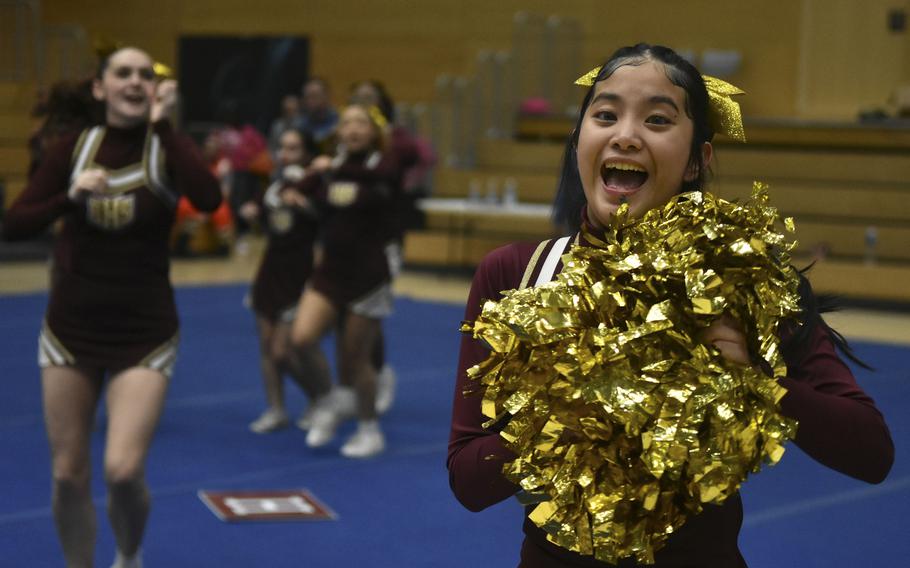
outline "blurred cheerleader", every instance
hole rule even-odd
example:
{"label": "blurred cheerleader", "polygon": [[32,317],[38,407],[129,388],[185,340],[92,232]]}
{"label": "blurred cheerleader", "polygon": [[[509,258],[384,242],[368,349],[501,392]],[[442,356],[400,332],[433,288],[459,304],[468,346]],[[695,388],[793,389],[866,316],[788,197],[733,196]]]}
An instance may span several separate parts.
{"label": "blurred cheerleader", "polygon": [[[298,194],[281,190],[304,179],[313,154],[313,143],[307,144],[304,134],[296,129],[288,129],[279,135],[276,156],[278,163],[275,179],[265,192],[260,204],[250,201],[239,210],[250,222],[259,217],[269,239],[252,286],[251,297],[260,339],[261,367],[268,408],[249,427],[255,433],[265,433],[286,427],[289,423],[285,402],[282,375],[287,372],[304,391],[311,402],[310,409],[316,408],[314,402],[329,393],[328,367],[318,345],[310,345],[308,351],[302,353],[290,346],[290,331],[297,309],[297,303],[313,270],[314,246],[318,232],[318,213],[308,200],[295,200]],[[309,412],[300,417],[297,425],[303,429],[308,429]],[[319,369],[312,371],[311,365],[317,365]]]}
{"label": "blurred cheerleader", "polygon": [[293,344],[303,349],[311,349],[335,323],[338,327],[337,343],[340,384],[353,386],[353,390],[340,385],[314,411],[306,442],[312,447],[322,447],[333,439],[337,427],[355,407],[358,420],[357,432],[340,448],[346,457],[368,457],[384,451],[385,440],[377,419],[376,402],[376,370],[371,363],[371,353],[380,331],[381,320],[392,312],[391,268],[387,251],[392,215],[400,185],[400,166],[394,153],[384,152],[385,119],[377,108],[354,104],[345,109],[341,116],[338,131],[340,149],[336,158],[319,157],[312,165],[322,175],[307,176],[300,184],[300,198],[310,201],[323,212],[323,255],[301,299],[292,333]]}
{"label": "blurred cheerleader", "polygon": [[104,124],[62,138],[44,157],[25,190],[8,211],[3,228],[5,238],[25,238],[38,233],[60,217],[64,221],[54,250],[49,303],[38,343],[46,427],[51,448],[54,516],[68,567],[92,567],[97,524],[90,489],[90,438],[95,410],[107,377],[107,426],[103,473],[108,487],[108,513],[117,544],[116,567],[141,566],[140,546],[151,502],[145,480],[145,460],[162,410],[177,351],[178,321],[169,274],[168,240],[178,196],[185,194],[200,211],[213,211],[222,202],[218,184],[208,171],[192,141],[174,131],[168,118],[177,101],[177,86],[173,80],[158,81],[149,54],[127,46],[116,50],[103,60],[92,86],[93,97],[104,104]]}
{"label": "blurred cheerleader", "polygon": [[[402,170],[401,191],[392,212],[389,240],[389,253],[393,268],[392,279],[396,278],[401,268],[405,231],[422,225],[422,213],[416,205],[418,198],[428,195],[431,170],[435,162],[435,155],[428,141],[416,135],[406,128],[396,124],[396,110],[394,102],[382,82],[371,79],[357,82],[350,88],[350,102],[379,108],[389,125],[388,131],[389,149],[396,155]],[[378,372],[377,387],[377,409],[380,414],[387,412],[394,400],[397,379],[394,370],[386,360],[384,335],[381,331],[373,353],[373,363]]]}

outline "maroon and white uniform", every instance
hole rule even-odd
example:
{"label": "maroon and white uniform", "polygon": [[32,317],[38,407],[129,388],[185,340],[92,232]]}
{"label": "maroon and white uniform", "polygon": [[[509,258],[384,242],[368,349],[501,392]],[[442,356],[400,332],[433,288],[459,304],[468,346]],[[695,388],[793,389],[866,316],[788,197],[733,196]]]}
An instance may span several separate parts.
{"label": "maroon and white uniform", "polygon": [[333,168],[324,175],[309,176],[302,181],[300,188],[321,210],[323,258],[315,268],[311,282],[314,289],[324,295],[340,310],[348,310],[366,317],[381,318],[390,314],[392,309],[391,279],[394,266],[390,266],[390,258],[387,250],[395,232],[393,213],[400,188],[400,165],[395,153],[370,152],[361,154],[341,155],[336,159]]}
{"label": "maroon and white uniform", "polygon": [[[3,234],[8,240],[35,236],[60,217],[63,223],[54,248],[49,302],[39,344],[39,363],[43,366],[75,365],[115,372],[134,366],[147,366],[169,375],[175,359],[178,321],[169,274],[169,237],[178,195],[186,195],[197,209],[210,212],[220,204],[221,194],[216,180],[212,177],[190,139],[174,132],[167,120],[130,128],[96,127],[66,137],[52,150],[4,217]],[[67,193],[79,172],[98,167],[108,171],[108,190],[74,202]]]}
{"label": "maroon and white uniform", "polygon": [[285,186],[285,181],[278,179],[269,186],[262,199],[264,225],[268,236],[267,245],[252,286],[252,308],[258,314],[272,321],[292,321],[293,314],[305,284],[312,274],[313,266],[313,248],[318,232],[316,212],[289,206],[282,202],[280,192]]}
{"label": "maroon and white uniform", "polygon": [[[850,370],[838,356],[827,331],[818,325],[801,360],[787,360],[788,376],[780,381],[788,392],[781,401],[782,413],[800,421],[795,443],[816,460],[838,471],[865,481],[878,482],[884,478],[893,462],[894,450],[888,429],[873,401],[857,384]],[[467,397],[463,394],[471,385],[465,371],[486,359],[489,352],[482,342],[466,335],[462,338],[456,381],[447,464],[451,489],[460,502],[471,511],[479,511],[514,495],[520,489],[502,475],[503,464],[515,458],[497,432],[482,427],[481,396]],[[720,505],[706,505],[702,513],[692,518],[670,538],[666,546],[656,553],[656,567],[742,568],[746,566],[736,543],[744,515],[740,497],[737,493]],[[567,239],[547,241],[539,245],[530,243],[507,245],[488,254],[475,272],[464,319],[471,322],[478,317],[485,300],[500,300],[502,291],[544,283],[561,270],[560,249],[555,247],[568,245]],[[525,539],[521,551],[521,568],[604,567],[609,565],[559,547],[547,541],[544,531],[526,518],[524,524]],[[623,567],[639,566],[628,558],[618,564]]]}

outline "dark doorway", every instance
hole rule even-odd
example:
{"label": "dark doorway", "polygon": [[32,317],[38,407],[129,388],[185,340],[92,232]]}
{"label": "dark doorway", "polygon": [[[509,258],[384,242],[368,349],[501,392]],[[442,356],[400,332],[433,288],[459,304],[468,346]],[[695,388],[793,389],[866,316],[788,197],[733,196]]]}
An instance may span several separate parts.
{"label": "dark doorway", "polygon": [[188,132],[203,132],[216,123],[251,124],[264,133],[278,112],[281,97],[290,93],[299,94],[301,86],[309,73],[309,43],[306,37],[255,36],[249,37],[219,36],[186,36],[179,39],[178,56],[178,70],[182,104],[182,120]]}

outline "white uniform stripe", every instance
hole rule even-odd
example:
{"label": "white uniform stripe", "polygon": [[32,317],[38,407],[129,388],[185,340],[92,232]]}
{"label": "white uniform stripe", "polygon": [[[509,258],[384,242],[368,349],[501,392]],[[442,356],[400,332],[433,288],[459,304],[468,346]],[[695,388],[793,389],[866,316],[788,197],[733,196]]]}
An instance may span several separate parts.
{"label": "white uniform stripe", "polygon": [[51,365],[51,361],[49,357],[44,348],[42,339],[39,335],[38,344],[38,362],[39,368],[43,368]]}
{"label": "white uniform stripe", "polygon": [[167,184],[161,179],[161,147],[160,140],[157,135],[152,135],[148,160],[148,172],[150,188],[160,195],[165,201],[171,205],[176,205],[178,200],[178,196],[168,188]]}
{"label": "white uniform stripe", "polygon": [[71,175],[70,182],[74,183],[77,176],[84,169],[89,157],[93,150],[93,147],[98,136],[102,134],[102,127],[96,126],[89,130],[89,131],[85,137]]}
{"label": "white uniform stripe", "polygon": [[[52,363],[54,365],[62,365],[66,362],[66,358],[53,344],[43,332],[39,335],[39,366],[41,366],[42,360]],[[47,366],[46,364],[42,366]]]}
{"label": "white uniform stripe", "polygon": [[149,174],[152,182],[161,185],[161,181],[159,177],[158,165],[160,148],[160,142],[157,136],[152,135],[150,146],[149,158],[148,162],[149,166]]}
{"label": "white uniform stripe", "polygon": [[557,240],[549,252],[547,257],[535,283],[535,287],[552,280],[555,270],[562,255],[571,237],[567,236]]}
{"label": "white uniform stripe", "polygon": [[173,346],[154,356],[147,362],[149,367],[155,369],[160,369],[168,365],[169,361],[171,366],[176,357],[175,349]]}
{"label": "white uniform stripe", "polygon": [[264,195],[263,201],[265,205],[271,208],[277,208],[281,206],[282,202],[281,203],[280,191],[283,187],[282,181],[275,181],[269,186]]}
{"label": "white uniform stripe", "polygon": [[134,183],[143,179],[144,178],[144,174],[140,168],[132,171],[108,177],[108,186],[112,189],[116,190]]}
{"label": "white uniform stripe", "polygon": [[374,169],[380,162],[382,157],[379,152],[373,152],[367,160],[365,164],[368,169]]}

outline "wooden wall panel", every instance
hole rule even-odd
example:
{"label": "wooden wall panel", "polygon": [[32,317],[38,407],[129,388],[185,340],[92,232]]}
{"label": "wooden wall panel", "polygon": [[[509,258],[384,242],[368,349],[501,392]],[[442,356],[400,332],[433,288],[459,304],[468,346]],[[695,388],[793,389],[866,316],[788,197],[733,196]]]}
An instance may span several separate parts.
{"label": "wooden wall panel", "polygon": [[884,107],[895,88],[900,85],[910,83],[910,77],[907,73],[908,32],[892,33],[887,28],[889,10],[910,8],[910,4],[905,0],[802,0],[803,24],[801,28],[802,40],[806,48],[801,52],[805,74],[798,96],[797,114],[810,118],[835,118],[854,119],[860,110]]}
{"label": "wooden wall panel", "polygon": [[[406,0],[264,0],[253,5],[245,0],[196,0],[192,2],[121,0],[113,10],[106,0],[48,0],[43,4],[46,22],[80,22],[90,33],[114,37],[146,47],[164,62],[174,63],[177,37],[182,34],[290,34],[311,36],[314,70],[338,84],[342,91],[354,76],[383,75],[394,93],[404,102],[429,99],[437,73],[468,73],[479,48],[505,48],[511,45],[514,15],[519,9],[546,16],[554,12],[580,20],[587,46],[584,59],[576,64],[580,73],[593,66],[618,46],[645,40],[699,52],[707,48],[738,49],[744,54],[742,70],[731,78],[751,94],[744,103],[747,114],[761,116],[791,116],[798,113],[846,115],[858,106],[884,99],[900,79],[904,65],[905,37],[886,34],[883,19],[887,7],[907,4],[890,0],[804,0],[732,1],[691,0],[684,3],[661,0],[642,0],[632,3],[615,0],[568,0],[555,5],[544,0],[520,1],[465,0],[458,2]],[[813,67],[800,79],[801,49]],[[850,85],[842,79],[858,72],[862,80]],[[809,88],[797,92],[807,79]],[[798,97],[805,97],[798,109]]]}
{"label": "wooden wall panel", "polygon": [[747,0],[670,2],[666,0],[569,0],[556,4],[542,0],[464,0],[457,2],[406,0],[265,0],[252,4],[244,0],[159,0],[120,0],[115,8],[106,0],[46,0],[43,5],[46,22],[81,22],[90,33],[114,37],[145,47],[167,64],[175,61],[176,39],[182,34],[282,34],[309,35],[313,48],[313,70],[334,82],[342,92],[352,78],[370,75],[386,77],[388,85],[401,101],[429,100],[437,73],[469,73],[478,48],[506,48],[511,44],[514,15],[519,9],[545,16],[554,13],[581,21],[586,47],[584,59],[576,63],[579,74],[594,66],[616,47],[644,40],[699,52],[707,48],[738,49],[743,53],[743,67],[732,79],[750,94],[742,101],[747,116],[801,116],[815,118],[854,118],[858,109],[883,105],[897,86],[910,80],[910,44],[906,35],[887,31],[887,11],[910,6],[908,0],[767,0],[761,3]]}

